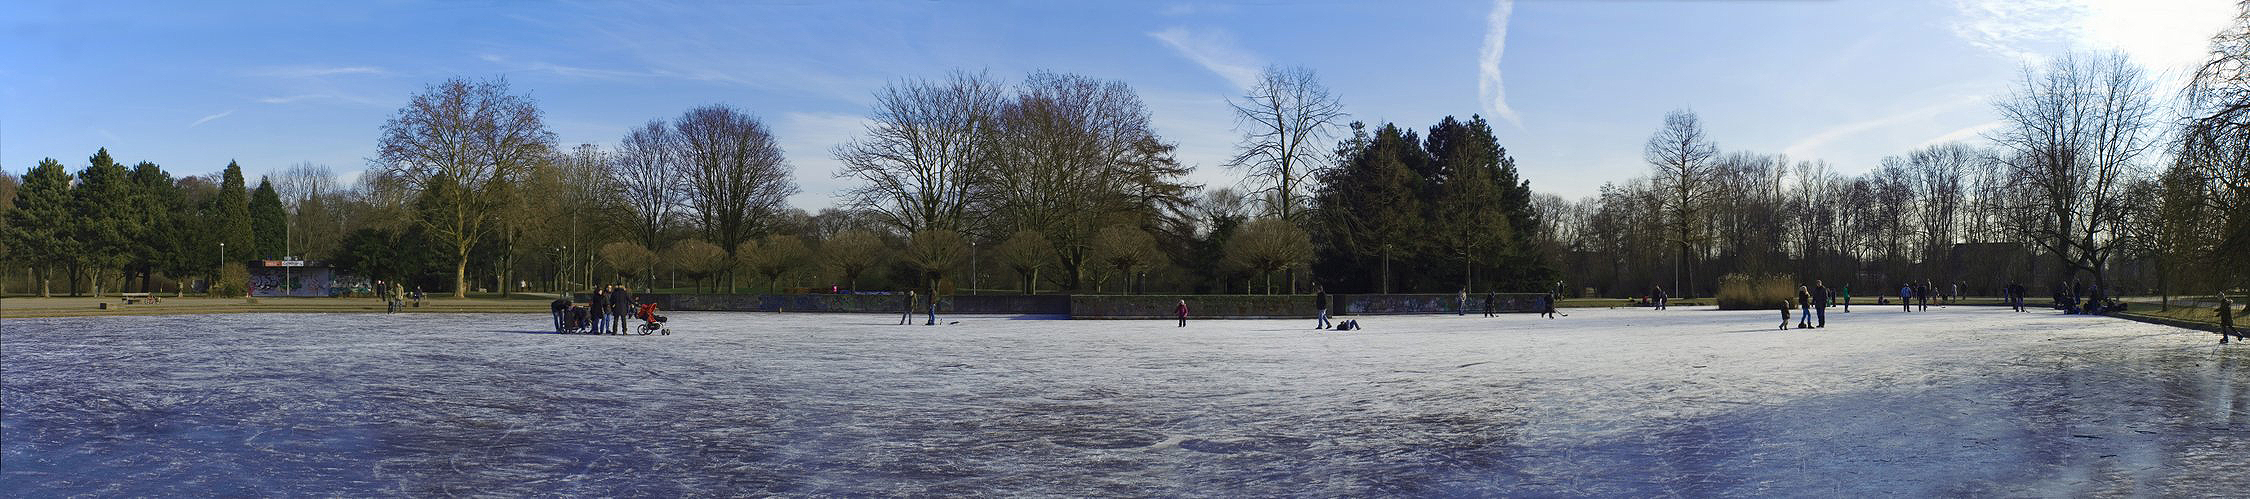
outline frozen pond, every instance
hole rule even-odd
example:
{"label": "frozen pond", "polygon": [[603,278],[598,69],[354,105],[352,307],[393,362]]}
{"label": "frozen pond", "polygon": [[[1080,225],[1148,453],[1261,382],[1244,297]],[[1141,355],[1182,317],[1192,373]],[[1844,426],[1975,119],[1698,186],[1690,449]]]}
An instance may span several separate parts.
{"label": "frozen pond", "polygon": [[953,326],[895,326],[896,316],[674,313],[672,337],[545,335],[545,315],[245,315],[6,320],[0,334],[0,490],[25,496],[850,495],[1567,495],[1652,496],[2206,495],[2250,491],[2250,344],[2221,348],[2210,334],[2110,319],[1966,306],[1910,314],[1871,305],[1831,316],[1829,329],[1779,331],[1776,312],[1577,310],[1569,318],[1367,317],[1363,332],[1311,331],[1311,321],[1055,321],[959,316]]}

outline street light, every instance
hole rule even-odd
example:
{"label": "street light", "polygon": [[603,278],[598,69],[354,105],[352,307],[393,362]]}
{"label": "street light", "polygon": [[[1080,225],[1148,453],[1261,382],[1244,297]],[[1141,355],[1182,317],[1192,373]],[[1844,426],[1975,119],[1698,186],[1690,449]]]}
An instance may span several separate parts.
{"label": "street light", "polygon": [[[220,242],[219,244],[221,252],[221,257],[218,263],[218,272],[222,278],[226,259],[225,252],[226,242]],[[216,285],[216,279],[213,279],[212,285]],[[209,286],[207,286],[207,293],[209,293]]]}

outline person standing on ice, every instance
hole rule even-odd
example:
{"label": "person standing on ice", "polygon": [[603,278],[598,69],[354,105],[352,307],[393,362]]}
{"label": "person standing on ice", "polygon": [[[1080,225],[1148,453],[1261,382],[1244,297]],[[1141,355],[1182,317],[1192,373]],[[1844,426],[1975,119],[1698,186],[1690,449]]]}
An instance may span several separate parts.
{"label": "person standing on ice", "polygon": [[1841,293],[1842,313],[1848,313],[1851,302],[1851,297],[1849,283],[1847,283],[1841,286]]}
{"label": "person standing on ice", "polygon": [[1464,286],[1457,292],[1457,316],[1465,316],[1465,312],[1467,301],[1467,293],[1468,287]]}
{"label": "person standing on ice", "polygon": [[1189,309],[1183,298],[1177,302],[1175,309],[1175,314],[1178,320],[1178,325],[1175,327],[1185,327],[1189,313]]}
{"label": "person standing on ice", "polygon": [[1494,310],[1496,302],[1496,292],[1489,291],[1484,298],[1484,308],[1483,317],[1495,317],[1496,314]]}
{"label": "person standing on ice", "polygon": [[1831,300],[1830,293],[1830,289],[1825,286],[1823,281],[1817,279],[1812,291],[1812,295],[1814,302],[1814,309],[1817,319],[1816,328],[1825,328],[1825,308],[1828,307]]}
{"label": "person standing on ice", "polygon": [[903,297],[901,305],[901,318],[898,325],[907,325],[910,319],[911,313],[913,309],[916,295],[915,291],[910,289]]}
{"label": "person standing on ice", "polygon": [[606,293],[606,287],[595,287],[590,294],[589,309],[591,316],[591,327],[588,332],[594,334],[599,334],[605,331],[609,320]]}
{"label": "person standing on ice", "polygon": [[935,314],[938,307],[938,294],[934,287],[933,292],[928,298],[927,303],[928,319],[925,325],[936,325],[936,319]]}
{"label": "person standing on ice", "polygon": [[1919,311],[1927,311],[1930,295],[1932,291],[1932,287],[1927,280],[1921,286],[1916,289],[1916,297],[1920,304]]}
{"label": "person standing on ice", "polygon": [[1661,286],[1654,286],[1652,294],[1651,293],[1653,304],[1656,310],[1666,310],[1667,295]]}
{"label": "person standing on ice", "polygon": [[1912,312],[1912,298],[1914,294],[1912,283],[1902,284],[1899,291],[1900,301],[1903,310],[1907,312]]}
{"label": "person standing on ice", "polygon": [[1808,329],[1812,328],[1811,321],[1814,311],[1814,304],[1813,297],[1808,287],[1801,285],[1797,292],[1797,302],[1801,308],[1798,319],[1798,328],[1803,329]]}
{"label": "person standing on ice", "polygon": [[2230,337],[2236,334],[2233,318],[2232,303],[2228,296],[2222,292],[2219,297],[2217,312],[2219,323],[2219,331],[2221,335],[2221,344],[2227,344]]}
{"label": "person standing on ice", "polygon": [[1316,292],[1314,297],[1314,301],[1317,318],[1316,329],[1328,329],[1331,325],[1329,320],[1328,307],[1329,304],[1328,295],[1325,291],[1324,287],[1316,286]]}
{"label": "person standing on ice", "polygon": [[1793,305],[1791,301],[1785,299],[1780,302],[1780,311],[1782,319],[1778,329],[1785,330],[1789,329],[1790,315]]}

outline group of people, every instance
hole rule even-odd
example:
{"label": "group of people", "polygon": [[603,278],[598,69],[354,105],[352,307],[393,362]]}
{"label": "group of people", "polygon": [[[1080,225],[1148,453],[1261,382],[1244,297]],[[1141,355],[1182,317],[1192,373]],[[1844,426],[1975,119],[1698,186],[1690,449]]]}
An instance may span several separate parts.
{"label": "group of people", "polygon": [[[569,297],[559,298],[551,303],[556,332],[570,332],[577,329],[572,322],[583,320],[589,327],[584,329],[593,334],[627,334],[633,328],[629,319],[639,315],[645,320],[652,320],[654,304],[640,305],[628,288],[621,285],[601,286],[591,291],[588,303],[583,309],[577,308]],[[577,315],[584,315],[583,319],[577,319]]]}
{"label": "group of people", "polygon": [[387,283],[381,279],[374,282],[373,291],[384,300],[388,313],[395,313],[408,306],[409,297],[413,300],[414,306],[419,306],[423,295],[419,287],[415,288],[410,295],[402,283],[396,282]]}
{"label": "group of people", "polygon": [[1834,292],[1819,279],[1812,286],[1799,286],[1795,300],[1782,300],[1780,310],[1782,319],[1779,329],[1790,329],[1791,312],[1793,308],[1801,308],[1796,328],[1803,329],[1825,328],[1825,309],[1829,307],[1835,296]]}

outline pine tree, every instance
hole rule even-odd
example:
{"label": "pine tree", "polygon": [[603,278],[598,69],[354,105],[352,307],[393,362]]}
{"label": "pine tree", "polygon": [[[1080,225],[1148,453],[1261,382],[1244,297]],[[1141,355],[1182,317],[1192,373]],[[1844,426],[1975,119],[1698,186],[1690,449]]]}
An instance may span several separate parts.
{"label": "pine tree", "polygon": [[287,213],[269,177],[262,177],[260,185],[251,193],[248,206],[254,243],[256,249],[253,256],[257,258],[283,258],[287,256]]}
{"label": "pine tree", "polygon": [[1362,123],[1353,123],[1354,136],[1340,144],[1338,155],[1342,161],[1337,167],[1324,171],[1314,198],[1319,246],[1313,272],[1330,290],[1346,292],[1391,292],[1407,262],[1422,249],[1421,231],[1425,230],[1417,176],[1408,163],[1420,161],[1421,151],[1412,134],[1387,123],[1368,136]]}
{"label": "pine tree", "polygon": [[133,203],[133,188],[128,169],[116,162],[103,147],[89,159],[89,164],[78,176],[78,185],[71,190],[69,210],[73,217],[72,227],[76,239],[82,245],[74,261],[92,272],[94,296],[101,296],[101,284],[112,270],[119,270],[134,253],[130,237],[137,229],[129,208]]}
{"label": "pine tree", "polygon": [[6,214],[8,221],[4,234],[15,260],[30,265],[38,276],[41,297],[51,296],[51,277],[55,268],[64,264],[65,258],[78,252],[78,245],[70,228],[73,218],[69,210],[72,176],[61,163],[51,158],[45,158],[24,175],[12,208]]}
{"label": "pine tree", "polygon": [[134,201],[128,205],[134,220],[133,232],[130,236],[134,250],[131,265],[141,276],[141,292],[155,292],[150,287],[152,274],[177,268],[184,255],[177,234],[180,228],[177,221],[186,210],[178,189],[172,177],[156,164],[144,161],[135,166],[130,174]]}
{"label": "pine tree", "polygon": [[247,188],[240,166],[231,161],[224,171],[217,199],[216,220],[212,221],[219,234],[219,243],[223,245],[222,264],[229,265],[244,260],[255,251]]}

